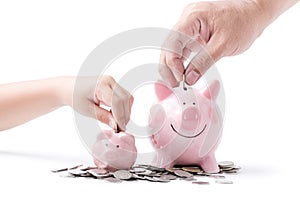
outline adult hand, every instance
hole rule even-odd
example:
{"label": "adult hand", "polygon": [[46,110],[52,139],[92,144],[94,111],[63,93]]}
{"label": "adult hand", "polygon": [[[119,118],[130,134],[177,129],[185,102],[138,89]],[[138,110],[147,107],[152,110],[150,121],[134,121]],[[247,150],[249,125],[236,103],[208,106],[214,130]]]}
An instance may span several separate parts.
{"label": "adult hand", "polygon": [[[262,32],[271,20],[267,13],[263,9],[256,1],[246,0],[227,0],[229,1],[205,2],[194,3],[187,6],[184,10],[179,20],[172,30],[183,34],[171,33],[169,37],[166,39],[165,46],[171,47],[171,51],[162,51],[160,59],[160,73],[164,79],[173,87],[178,86],[179,82],[183,79],[184,72],[186,76],[186,83],[190,85],[195,84],[198,80],[216,61],[225,56],[230,56],[240,54],[250,47],[253,42]],[[192,52],[198,52],[187,66],[186,70],[183,63]],[[199,46],[204,48],[199,50]]]}

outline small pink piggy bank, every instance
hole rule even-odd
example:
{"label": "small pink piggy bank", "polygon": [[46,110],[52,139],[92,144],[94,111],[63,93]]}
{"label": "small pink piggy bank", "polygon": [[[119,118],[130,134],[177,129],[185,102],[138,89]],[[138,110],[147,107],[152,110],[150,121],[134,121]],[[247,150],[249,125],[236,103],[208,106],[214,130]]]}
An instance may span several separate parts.
{"label": "small pink piggy bank", "polygon": [[220,86],[219,81],[215,80],[207,87],[202,91],[189,87],[180,87],[173,89],[168,88],[163,82],[155,82],[155,90],[158,100],[152,107],[150,110],[149,123],[149,130],[151,133],[151,142],[156,150],[156,154],[153,164],[159,167],[171,167],[175,165],[200,165],[205,172],[211,173],[220,172],[215,157],[215,151],[220,140],[222,129],[222,117],[218,107],[215,102],[215,100],[219,92]]}
{"label": "small pink piggy bank", "polygon": [[98,168],[102,168],[110,170],[123,169],[128,169],[133,166],[136,160],[137,156],[137,150],[135,144],[135,140],[133,136],[125,132],[121,132],[117,133],[112,130],[103,130],[98,134],[97,139],[93,147],[93,152],[94,162]]}

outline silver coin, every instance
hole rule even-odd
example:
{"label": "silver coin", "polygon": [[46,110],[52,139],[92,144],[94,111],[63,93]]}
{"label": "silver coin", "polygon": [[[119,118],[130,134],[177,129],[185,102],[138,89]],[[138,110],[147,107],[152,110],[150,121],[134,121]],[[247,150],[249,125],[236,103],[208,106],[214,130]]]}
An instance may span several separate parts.
{"label": "silver coin", "polygon": [[214,181],[216,182],[214,183],[223,184],[233,184],[233,181],[228,180],[224,179],[219,179]]}
{"label": "silver coin", "polygon": [[107,177],[109,178],[104,178],[104,180],[109,182],[118,183],[122,182],[122,180],[112,177]]}
{"label": "silver coin", "polygon": [[79,165],[78,165],[68,168],[68,170],[71,170],[76,169],[84,165],[81,164]]}
{"label": "silver coin", "polygon": [[80,173],[80,171],[72,170],[67,172],[69,172],[69,173],[75,176],[80,177],[92,177],[92,175],[86,172],[81,171]]}
{"label": "silver coin", "polygon": [[94,167],[82,165],[83,166],[78,167],[77,169],[84,171],[90,170],[93,169],[99,169],[96,167]]}
{"label": "silver coin", "polygon": [[141,168],[146,168],[150,165],[140,164],[136,164],[138,165],[133,166],[134,169],[136,167]]}
{"label": "silver coin", "polygon": [[176,170],[175,169],[174,174],[180,177],[189,178],[189,177],[193,177],[193,174],[190,173],[182,170]]}
{"label": "silver coin", "polygon": [[66,171],[69,169],[67,168],[59,168],[55,169],[53,169],[50,171],[54,173]]}
{"label": "silver coin", "polygon": [[163,175],[162,174],[161,172],[156,173],[158,172],[153,172],[147,176],[155,177],[159,177]]}
{"label": "silver coin", "polygon": [[200,168],[195,166],[196,167],[192,167],[188,166],[186,167],[182,167],[182,170],[187,171],[185,172],[198,173],[203,172]]}
{"label": "silver coin", "polygon": [[102,175],[100,174],[107,174],[108,172],[108,171],[104,169],[100,169],[96,168],[97,169],[91,169],[87,171],[90,172],[98,174]]}
{"label": "silver coin", "polygon": [[177,178],[177,176],[170,174],[166,174],[164,175],[163,175],[159,178],[171,180],[176,180]]}
{"label": "silver coin", "polygon": [[144,172],[135,172],[135,174],[144,175],[149,175],[153,173],[153,171],[146,169],[145,168]]}
{"label": "silver coin", "polygon": [[181,177],[180,180],[189,181],[197,181],[197,179],[193,177],[186,177],[188,178]]}
{"label": "silver coin", "polygon": [[78,169],[71,169],[73,170],[68,170],[69,173],[75,176],[79,176],[84,177],[89,176],[89,173],[88,173],[84,171],[82,171]]}
{"label": "silver coin", "polygon": [[218,162],[218,164],[220,167],[221,168],[226,167],[230,167],[234,166],[234,163],[230,161],[221,161],[223,162]]}
{"label": "silver coin", "polygon": [[214,174],[212,175],[207,176],[213,178],[218,179],[225,179],[226,177],[222,175]]}
{"label": "silver coin", "polygon": [[198,173],[195,175],[202,176],[210,176],[210,174],[209,173],[201,172],[199,173]]}
{"label": "silver coin", "polygon": [[237,170],[241,170],[241,167],[239,166],[234,165],[233,167],[232,165],[232,169]]}
{"label": "silver coin", "polygon": [[130,172],[135,173],[142,173],[146,171],[146,169],[139,167],[134,167],[134,168],[130,170]]}
{"label": "silver coin", "polygon": [[73,175],[66,171],[61,171],[63,172],[58,173],[59,177],[68,178],[75,178],[77,177]]}
{"label": "silver coin", "polygon": [[230,170],[228,171],[222,171],[223,173],[228,174],[235,174],[239,172],[236,170]]}
{"label": "silver coin", "polygon": [[144,176],[145,180],[151,181],[154,182],[158,182],[155,178],[147,176]]}
{"label": "silver coin", "polygon": [[136,179],[145,180],[144,176],[142,175],[132,174],[132,177]]}
{"label": "silver coin", "polygon": [[209,182],[203,181],[193,181],[192,184],[206,185],[209,185]]}
{"label": "silver coin", "polygon": [[220,168],[221,173],[223,171],[230,171],[234,169],[231,167],[226,167],[224,168]]}
{"label": "silver coin", "polygon": [[131,178],[132,177],[132,173],[131,173],[127,170],[118,170],[114,172],[113,175],[115,178],[122,180],[127,180]]}
{"label": "silver coin", "polygon": [[88,170],[87,172],[95,177],[100,179],[103,178],[109,177],[112,176],[111,174],[104,170],[98,169],[90,169],[92,170]]}
{"label": "silver coin", "polygon": [[170,182],[171,180],[160,177],[153,177],[154,180],[158,182]]}
{"label": "silver coin", "polygon": [[148,166],[148,168],[147,169],[158,172],[163,172],[166,170],[164,168],[160,168],[155,166]]}

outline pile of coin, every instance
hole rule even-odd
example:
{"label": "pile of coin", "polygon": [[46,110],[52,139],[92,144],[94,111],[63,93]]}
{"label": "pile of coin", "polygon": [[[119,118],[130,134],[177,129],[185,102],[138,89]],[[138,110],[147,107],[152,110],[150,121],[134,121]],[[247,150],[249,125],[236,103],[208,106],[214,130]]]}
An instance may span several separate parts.
{"label": "pile of coin", "polygon": [[169,182],[178,179],[183,180],[190,181],[194,184],[207,185],[211,183],[207,181],[203,181],[197,180],[201,177],[207,177],[215,179],[215,183],[222,184],[232,184],[233,182],[226,179],[225,174],[234,174],[238,173],[241,168],[237,166],[232,162],[228,161],[224,161],[218,163],[220,169],[220,173],[207,173],[202,170],[200,166],[175,166],[171,168],[161,168],[149,165],[136,165],[128,170],[124,170],[110,171],[103,169],[98,169],[97,167],[93,167],[81,165],[79,165],[69,168],[54,169],[52,172],[57,173],[61,176],[66,177],[80,177],[101,179],[106,181],[113,182],[117,183],[117,182],[138,180],[142,180],[154,182]]}

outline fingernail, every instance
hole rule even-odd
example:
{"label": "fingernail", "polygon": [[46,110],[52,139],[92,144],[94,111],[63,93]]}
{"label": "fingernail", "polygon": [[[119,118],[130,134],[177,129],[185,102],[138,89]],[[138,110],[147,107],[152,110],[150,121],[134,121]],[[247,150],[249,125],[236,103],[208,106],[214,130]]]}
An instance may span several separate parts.
{"label": "fingernail", "polygon": [[189,72],[186,77],[186,82],[190,85],[191,85],[195,84],[200,77],[200,74],[193,70]]}

